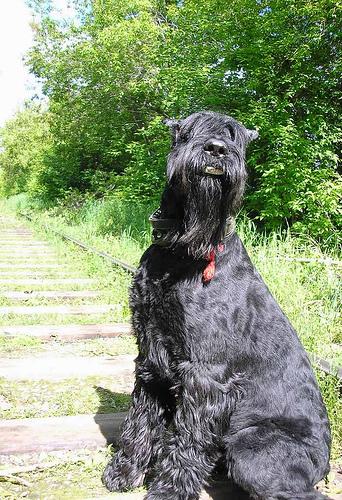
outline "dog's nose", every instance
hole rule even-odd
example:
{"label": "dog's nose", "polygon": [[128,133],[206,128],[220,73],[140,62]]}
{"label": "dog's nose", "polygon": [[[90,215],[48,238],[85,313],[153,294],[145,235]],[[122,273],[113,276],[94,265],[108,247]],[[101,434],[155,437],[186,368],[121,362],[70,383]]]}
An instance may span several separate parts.
{"label": "dog's nose", "polygon": [[207,140],[204,145],[203,147],[204,151],[213,156],[224,156],[228,153],[228,149],[224,142],[220,140],[214,138],[210,138],[212,139]]}

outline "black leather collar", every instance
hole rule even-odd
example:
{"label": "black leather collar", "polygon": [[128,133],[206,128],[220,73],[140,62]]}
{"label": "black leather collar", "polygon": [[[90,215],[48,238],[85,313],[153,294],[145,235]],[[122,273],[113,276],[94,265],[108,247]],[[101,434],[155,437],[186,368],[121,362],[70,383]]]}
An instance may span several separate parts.
{"label": "black leather collar", "polygon": [[149,221],[151,224],[153,229],[152,234],[152,239],[153,239],[152,243],[162,246],[169,246],[171,243],[171,241],[168,241],[165,237],[167,233],[171,230],[176,230],[180,227],[181,223],[180,219],[166,218],[161,218],[161,209],[159,208],[149,217]]}
{"label": "black leather collar", "polygon": [[[161,209],[159,208],[154,212],[153,212],[149,218],[149,222],[151,223],[153,229],[152,234],[152,243],[163,247],[167,247],[171,245],[172,241],[166,238],[167,233],[172,230],[175,231],[181,227],[182,221],[178,219],[170,218],[161,218]],[[229,217],[227,220],[226,230],[225,232],[224,239],[225,239],[233,234],[235,230],[235,221],[233,217]]]}

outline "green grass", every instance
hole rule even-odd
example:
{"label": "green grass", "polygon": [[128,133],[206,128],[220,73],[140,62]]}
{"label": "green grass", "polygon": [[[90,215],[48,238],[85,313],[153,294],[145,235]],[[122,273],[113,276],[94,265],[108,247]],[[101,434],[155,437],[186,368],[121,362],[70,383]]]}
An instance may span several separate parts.
{"label": "green grass", "polygon": [[38,338],[31,337],[25,335],[13,338],[0,335],[0,353],[2,357],[17,357],[21,355],[25,355],[28,353],[41,351],[43,349],[43,345],[42,341]]}
{"label": "green grass", "polygon": [[40,352],[53,353],[83,356],[114,356],[124,354],[137,354],[137,350],[135,338],[131,336],[121,336],[113,338],[99,338],[83,340],[77,340],[72,342],[55,340],[45,342],[39,339],[25,335],[13,338],[0,335],[0,352],[2,357],[7,357],[16,358],[23,356],[31,355]]}
{"label": "green grass", "polygon": [[328,410],[333,439],[332,448],[332,459],[335,460],[339,459],[341,461],[342,457],[341,453],[342,441],[342,400],[341,396],[342,390],[342,382],[336,377],[322,373],[322,371],[315,369],[316,376],[322,392],[323,398]]}
{"label": "green grass", "polygon": [[71,378],[56,382],[48,381],[11,381],[0,377],[0,391],[5,405],[3,410],[0,401],[0,418],[9,419],[60,416],[94,413],[107,413],[124,411],[128,409],[130,402],[130,395],[133,381],[121,376],[111,377],[103,377],[93,376],[82,378]]}
{"label": "green grass", "polygon": [[137,348],[135,338],[131,336],[122,336],[117,338],[107,339],[90,339],[86,341],[79,341],[72,344],[72,351],[76,354],[87,356],[91,355],[96,356],[102,355],[109,356],[113,356],[125,354],[137,354]]}
{"label": "green grass", "polygon": [[[41,454],[38,459],[38,463],[65,462],[45,470],[31,473],[21,474],[20,477],[31,483],[31,487],[0,481],[0,499],[13,500],[25,497],[31,499],[58,500],[81,500],[110,495],[101,482],[102,472],[110,457],[110,450],[104,449],[100,449],[96,451],[92,450],[85,450],[77,452],[58,452],[46,454]],[[130,498],[130,493],[113,493],[109,496],[115,500],[124,500]],[[145,491],[141,488],[133,491],[141,492]]]}

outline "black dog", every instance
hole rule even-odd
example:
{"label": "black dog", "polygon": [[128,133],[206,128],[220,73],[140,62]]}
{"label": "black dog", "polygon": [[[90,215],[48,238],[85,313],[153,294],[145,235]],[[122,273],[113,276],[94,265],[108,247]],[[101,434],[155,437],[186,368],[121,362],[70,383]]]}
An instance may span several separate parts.
{"label": "black dog", "polygon": [[252,264],[234,228],[234,217],[242,197],[246,176],[244,157],[246,145],[258,135],[227,116],[209,112],[195,113],[182,121],[167,121],[173,132],[173,145],[168,162],[168,182],[162,197],[160,209],[152,218],[155,242],[143,255],[131,292],[133,325],[139,348],[136,364],[136,380],[132,406],[124,425],[120,449],[106,468],[103,479],[110,491],[121,491],[141,485],[147,472],[153,468],[154,474],[146,499],[195,500],[220,459],[224,458],[231,479],[256,499],[314,499],[325,498],[313,487],[328,471],[330,435],[326,411],[307,356],[295,332]]}

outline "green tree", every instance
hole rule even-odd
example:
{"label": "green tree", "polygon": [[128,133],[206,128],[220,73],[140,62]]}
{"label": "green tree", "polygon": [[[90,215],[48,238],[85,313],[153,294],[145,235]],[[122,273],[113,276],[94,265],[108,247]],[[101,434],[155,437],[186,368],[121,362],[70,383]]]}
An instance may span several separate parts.
{"label": "green tree", "polygon": [[341,72],[341,3],[328,0],[311,1],[301,0],[283,2],[279,0],[233,0],[228,7],[225,2],[214,0],[199,2],[188,0],[181,9],[174,6],[168,10],[175,29],[168,31],[167,62],[161,70],[162,86],[167,96],[165,103],[169,112],[178,115],[203,108],[223,111],[236,117],[250,127],[258,126],[261,138],[255,143],[249,163],[250,174],[247,206],[251,216],[271,229],[285,223],[291,225],[300,232],[306,231],[318,237],[328,237],[338,222],[338,200],[341,193],[341,184],[337,173],[338,159],[338,144],[341,139],[341,127],[337,108],[340,96],[339,76]]}
{"label": "green tree", "polygon": [[33,72],[43,81],[44,91],[50,100],[51,128],[55,141],[55,165],[59,164],[58,177],[54,177],[53,196],[58,184],[61,194],[70,187],[89,191],[116,185],[116,176],[124,171],[131,159],[137,132],[148,122],[156,110],[161,111],[155,92],[158,69],[154,64],[160,43],[161,29],[155,21],[150,1],[93,1],[91,14],[86,15],[83,3],[78,5],[81,21],[65,26],[45,14],[36,28],[36,43],[29,57],[29,63]]}
{"label": "green tree", "polygon": [[19,111],[12,119],[8,120],[4,127],[0,131],[0,143],[1,147],[0,158],[0,190],[1,194],[7,196],[30,190],[35,190],[40,183],[39,178],[41,172],[45,167],[45,161],[46,155],[50,147],[51,137],[49,130],[47,116],[47,112],[43,111],[40,106],[28,103],[23,110]]}
{"label": "green tree", "polygon": [[27,60],[31,70],[43,83],[43,91],[49,99],[48,121],[52,140],[33,191],[53,202],[71,191],[104,195],[111,191],[124,199],[141,200],[157,197],[164,183],[165,159],[169,145],[168,134],[162,124],[163,117],[181,117],[198,110],[209,109],[231,114],[249,127],[259,127],[260,138],[249,153],[249,186],[245,197],[248,214],[266,228],[291,225],[296,231],[309,233],[317,238],[327,238],[339,224],[338,200],[341,193],[341,184],[337,169],[341,129],[337,106],[340,98],[342,4],[333,0],[233,0],[228,4],[222,0],[74,0],[76,18],[65,22],[55,18],[50,0],[34,0],[30,2],[36,11],[35,42]]}

